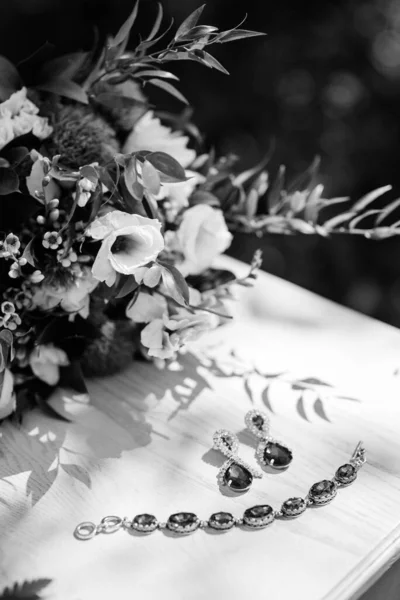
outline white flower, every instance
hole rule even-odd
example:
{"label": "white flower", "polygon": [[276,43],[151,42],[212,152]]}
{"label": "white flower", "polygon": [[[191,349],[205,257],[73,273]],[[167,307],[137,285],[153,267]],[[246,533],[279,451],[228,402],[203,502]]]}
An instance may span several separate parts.
{"label": "white flower", "polygon": [[0,374],[0,380],[3,376],[2,382],[0,384],[0,420],[5,418],[15,411],[16,405],[16,397],[14,393],[14,383],[13,376],[10,370],[6,368],[3,374]]}
{"label": "white flower", "polygon": [[140,267],[135,271],[134,276],[137,283],[140,284],[142,283],[148,287],[152,288],[158,285],[162,274],[162,269],[160,265],[154,264],[150,268],[146,267]]}
{"label": "white flower", "polygon": [[167,198],[170,203],[173,210],[177,212],[181,209],[189,205],[189,198],[197,186],[205,180],[204,176],[194,171],[186,170],[185,174],[188,179],[186,181],[170,183],[162,183],[161,185],[160,192],[155,196],[156,200],[161,200]]}
{"label": "white flower", "polygon": [[165,298],[159,294],[151,295],[146,293],[140,292],[134,304],[126,309],[126,316],[136,323],[148,323],[156,319],[162,318],[167,312],[167,302]]}
{"label": "white flower", "polygon": [[34,375],[49,385],[54,386],[58,383],[60,374],[59,370],[60,366],[67,366],[69,361],[66,353],[61,349],[49,344],[50,345],[40,345],[35,348],[30,355],[29,362]]}
{"label": "white flower", "polygon": [[206,312],[196,312],[195,315],[184,310],[179,310],[179,313],[169,319],[165,314],[163,318],[157,318],[148,324],[141,332],[141,342],[148,350],[148,355],[154,357],[162,359],[172,358],[180,348],[186,344],[195,341],[201,336],[203,332],[216,328],[219,324],[219,320],[217,316]]}
{"label": "white flower", "polygon": [[104,281],[110,286],[115,283],[117,272],[125,274],[134,274],[137,269],[146,265],[150,262],[155,260],[164,247],[164,241],[161,232],[161,224],[158,220],[130,214],[115,210],[95,220],[88,229],[86,234],[97,240],[103,240],[102,244],[92,267],[93,276],[100,281]]}
{"label": "white flower", "polygon": [[210,267],[214,259],[228,248],[231,244],[232,236],[227,227],[224,219],[222,211],[215,209],[208,205],[204,204],[198,204],[185,211],[179,228],[177,232],[177,239],[184,257],[184,262],[178,267],[183,275],[192,274],[197,274]]}
{"label": "white flower", "polygon": [[43,117],[38,116],[39,108],[27,98],[27,90],[24,86],[22,89],[14,93],[5,101],[0,104],[0,149],[2,148],[13,139],[31,132],[40,139],[45,139],[52,133],[53,129],[48,123],[48,119]]}
{"label": "white flower", "polygon": [[154,111],[148,111],[141,117],[128,137],[123,148],[123,153],[128,154],[142,150],[159,151],[165,152],[174,158],[185,168],[191,164],[197,155],[194,150],[187,148],[189,138],[178,131],[173,132],[171,129],[161,124],[160,120],[154,116]]}
{"label": "white flower", "polygon": [[4,117],[0,117],[0,149],[7,145],[11,141],[14,139],[14,135],[11,117],[8,115]]}
{"label": "white flower", "polygon": [[176,354],[178,347],[174,347],[171,343],[168,331],[166,333],[163,319],[155,319],[144,328],[141,333],[141,342],[148,350],[148,356],[164,359],[171,358]]}
{"label": "white flower", "polygon": [[39,308],[42,310],[50,310],[58,305],[64,310],[72,315],[78,314],[83,318],[87,318],[89,314],[89,302],[91,293],[99,283],[93,276],[88,266],[81,269],[78,266],[79,272],[74,282],[68,286],[61,286],[41,285],[32,290],[32,304],[33,308]]}

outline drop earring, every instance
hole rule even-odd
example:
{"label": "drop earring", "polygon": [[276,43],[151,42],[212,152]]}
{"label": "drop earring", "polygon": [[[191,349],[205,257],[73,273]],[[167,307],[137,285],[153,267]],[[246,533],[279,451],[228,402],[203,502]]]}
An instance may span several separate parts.
{"label": "drop earring", "polygon": [[238,438],[233,433],[226,430],[219,430],[214,433],[213,439],[214,449],[221,451],[228,459],[221,467],[217,476],[218,482],[221,487],[227,487],[236,493],[243,493],[250,489],[254,477],[258,478],[262,478],[262,474],[259,470],[254,469],[237,456],[239,445]]}
{"label": "drop earring", "polygon": [[292,450],[283,443],[269,436],[270,424],[268,416],[263,412],[256,410],[250,410],[245,417],[245,423],[247,427],[259,440],[256,452],[257,459],[261,465],[278,470],[282,470],[288,468],[293,458]]}

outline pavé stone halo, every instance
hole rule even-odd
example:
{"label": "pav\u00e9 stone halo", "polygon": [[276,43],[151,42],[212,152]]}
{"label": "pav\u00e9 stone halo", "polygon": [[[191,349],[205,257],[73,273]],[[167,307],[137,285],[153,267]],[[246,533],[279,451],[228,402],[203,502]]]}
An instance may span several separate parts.
{"label": "pav\u00e9 stone halo", "polygon": [[248,412],[245,416],[245,423],[248,429],[260,440],[256,450],[256,456],[261,465],[278,470],[282,470],[288,468],[293,458],[293,452],[287,445],[280,441],[269,436],[270,425],[269,418],[264,412],[253,409]]}
{"label": "pav\u00e9 stone halo", "polygon": [[215,432],[213,438],[214,449],[221,451],[228,459],[222,466],[218,472],[217,479],[220,487],[227,487],[235,493],[244,493],[250,489],[254,477],[261,478],[263,473],[253,468],[237,456],[239,444],[237,437],[232,432],[222,429]]}

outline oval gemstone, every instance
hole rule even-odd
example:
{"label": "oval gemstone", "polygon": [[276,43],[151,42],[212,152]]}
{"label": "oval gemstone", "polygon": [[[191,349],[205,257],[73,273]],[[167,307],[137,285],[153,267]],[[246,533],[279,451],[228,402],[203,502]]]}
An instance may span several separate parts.
{"label": "oval gemstone", "polygon": [[219,512],[211,515],[208,523],[211,528],[216,529],[230,529],[234,524],[234,518],[232,514],[227,512]]}
{"label": "oval gemstone", "polygon": [[177,513],[170,516],[167,522],[167,526],[170,530],[179,532],[183,533],[193,531],[198,528],[200,523],[198,517],[194,513],[186,512],[180,512],[182,513]]}
{"label": "oval gemstone", "polygon": [[232,463],[226,470],[223,476],[223,483],[233,491],[238,493],[246,491],[250,488],[253,480],[253,476],[248,469],[237,463]]}
{"label": "oval gemstone", "polygon": [[309,492],[310,497],[316,504],[326,503],[333,499],[336,494],[336,486],[334,482],[330,480],[322,480],[312,486]]}
{"label": "oval gemstone", "polygon": [[291,451],[285,446],[277,442],[270,441],[266,443],[263,455],[264,463],[273,468],[280,469],[287,468],[292,461],[293,455]]}
{"label": "oval gemstone", "polygon": [[145,513],[145,514],[136,515],[132,522],[132,527],[137,530],[150,531],[156,529],[157,525],[157,521],[156,517],[150,514]]}
{"label": "oval gemstone", "polygon": [[343,465],[336,471],[335,478],[340,483],[345,485],[350,483],[356,479],[357,473],[356,468],[352,464],[348,463],[348,464]]}
{"label": "oval gemstone", "polygon": [[271,523],[274,519],[274,513],[273,508],[269,505],[257,505],[245,510],[243,517],[243,520],[245,524],[256,527],[263,527]]}
{"label": "oval gemstone", "polygon": [[254,424],[257,429],[261,430],[263,429],[264,421],[263,417],[260,415],[255,415],[252,419],[253,424]]}
{"label": "oval gemstone", "polygon": [[281,511],[284,516],[296,516],[300,514],[305,511],[307,505],[303,498],[290,498],[284,502],[281,508]]}

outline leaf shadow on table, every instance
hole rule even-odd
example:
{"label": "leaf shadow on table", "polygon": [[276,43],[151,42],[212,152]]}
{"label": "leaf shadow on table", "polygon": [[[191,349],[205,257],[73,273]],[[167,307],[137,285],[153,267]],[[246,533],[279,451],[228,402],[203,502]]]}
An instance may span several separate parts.
{"label": "leaf shadow on table", "polygon": [[59,476],[67,476],[87,488],[91,488],[91,470],[100,468],[103,460],[113,458],[119,458],[124,451],[130,451],[150,443],[152,430],[143,412],[139,413],[121,403],[118,407],[118,419],[113,419],[111,414],[101,410],[90,404],[74,401],[64,390],[57,390],[51,403],[65,419],[55,419],[35,410],[24,415],[22,423],[4,422],[0,431],[0,476],[1,504],[7,507],[16,502],[13,493],[21,489],[21,484],[13,485],[13,476],[28,474],[25,489],[25,502],[18,496],[22,511],[36,504],[49,492]]}
{"label": "leaf shadow on table", "polygon": [[[293,404],[296,412],[302,420],[309,421],[315,416],[327,422],[331,422],[328,405],[332,402],[338,401],[360,402],[357,398],[343,394],[335,389],[334,385],[316,376],[294,377],[287,371],[277,372],[264,372],[238,357],[234,350],[226,350],[221,353],[219,346],[200,352],[188,352],[181,357],[179,365],[173,364],[168,370],[159,372],[158,376],[162,382],[161,386],[155,385],[154,392],[158,400],[168,393],[176,403],[176,407],[169,416],[168,420],[174,419],[181,411],[190,409],[191,405],[197,400],[204,390],[213,390],[212,378],[236,380],[243,386],[243,392],[252,405],[261,403],[268,412],[273,413],[277,412],[279,405],[276,399],[283,384],[290,393],[290,400]],[[146,366],[150,370],[154,368],[150,364]],[[217,353],[213,352],[217,347]]]}

